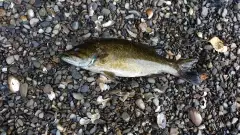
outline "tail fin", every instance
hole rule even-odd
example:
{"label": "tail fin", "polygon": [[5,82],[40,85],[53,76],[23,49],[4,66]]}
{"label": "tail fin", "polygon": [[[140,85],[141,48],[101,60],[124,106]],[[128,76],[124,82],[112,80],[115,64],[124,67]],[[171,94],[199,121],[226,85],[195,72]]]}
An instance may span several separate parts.
{"label": "tail fin", "polygon": [[197,62],[199,60],[195,59],[182,59],[184,60],[180,60],[176,63],[178,63],[180,78],[181,78],[195,85],[199,85],[201,82],[200,74],[198,72],[194,71],[188,71],[192,68],[193,64]]}

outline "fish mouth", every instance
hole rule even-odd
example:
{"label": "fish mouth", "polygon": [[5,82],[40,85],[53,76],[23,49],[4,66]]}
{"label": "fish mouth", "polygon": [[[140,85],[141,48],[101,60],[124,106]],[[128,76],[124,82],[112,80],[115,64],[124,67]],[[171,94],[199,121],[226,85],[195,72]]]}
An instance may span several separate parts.
{"label": "fish mouth", "polygon": [[59,57],[59,58],[63,59],[61,58],[65,58],[70,57],[70,55],[66,53],[63,53],[58,55]]}

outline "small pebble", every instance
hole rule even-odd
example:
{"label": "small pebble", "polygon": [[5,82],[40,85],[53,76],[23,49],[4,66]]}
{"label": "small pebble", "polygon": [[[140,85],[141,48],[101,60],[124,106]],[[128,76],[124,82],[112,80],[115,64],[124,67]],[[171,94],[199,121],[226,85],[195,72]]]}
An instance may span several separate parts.
{"label": "small pebble", "polygon": [[154,84],[155,83],[155,79],[153,78],[148,78],[148,82]]}
{"label": "small pebble", "polygon": [[6,11],[4,9],[0,8],[0,17],[2,17],[6,15]]}
{"label": "small pebble", "polygon": [[109,15],[111,11],[109,9],[105,8],[103,8],[101,12],[103,15],[108,16]]}
{"label": "small pebble", "polygon": [[9,65],[14,63],[14,56],[8,56],[6,59],[7,64],[9,64]]}
{"label": "small pebble", "polygon": [[127,112],[123,112],[123,114],[121,116],[124,121],[129,122],[130,118],[129,114]]}
{"label": "small pebble", "polygon": [[206,7],[202,7],[202,12],[201,13],[202,17],[206,17],[208,14],[208,8]]}
{"label": "small pebble", "polygon": [[27,96],[28,88],[28,84],[26,83],[22,84],[20,86],[20,93],[22,97],[26,97]]}
{"label": "small pebble", "polygon": [[31,28],[32,27],[34,27],[39,21],[39,19],[37,18],[32,18],[30,21]]}
{"label": "small pebble", "polygon": [[73,25],[71,25],[73,30],[77,30],[79,27],[79,23],[80,22],[76,21],[71,24]]}
{"label": "small pebble", "polygon": [[33,18],[34,16],[34,11],[32,9],[28,9],[27,14],[29,18]]}
{"label": "small pebble", "polygon": [[140,109],[145,110],[145,105],[142,99],[137,99],[135,103],[136,103],[136,104]]}
{"label": "small pebble", "polygon": [[234,117],[232,120],[232,124],[235,124],[238,120],[238,118]]}

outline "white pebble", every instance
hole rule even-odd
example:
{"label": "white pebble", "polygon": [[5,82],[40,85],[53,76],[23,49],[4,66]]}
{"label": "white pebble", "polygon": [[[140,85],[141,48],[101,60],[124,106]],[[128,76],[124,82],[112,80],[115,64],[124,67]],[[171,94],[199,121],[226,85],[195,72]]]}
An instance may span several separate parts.
{"label": "white pebble", "polygon": [[34,16],[34,11],[31,9],[30,8],[27,12],[29,18],[33,18]]}
{"label": "white pebble", "polygon": [[166,118],[164,114],[165,113],[159,113],[157,116],[157,123],[159,127],[160,128],[164,129],[166,126]]}
{"label": "white pebble", "polygon": [[6,58],[7,65],[8,64],[13,64],[14,62],[14,56],[10,56]]}
{"label": "white pebble", "polygon": [[232,124],[234,124],[238,121],[238,117],[237,119],[236,117],[232,119]]}
{"label": "white pebble", "polygon": [[39,21],[39,19],[37,18],[33,18],[30,20],[30,24],[33,28]]}
{"label": "white pebble", "polygon": [[90,123],[91,122],[90,119],[89,119],[85,117],[86,118],[81,118],[79,122],[81,126],[82,125],[86,125]]}
{"label": "white pebble", "polygon": [[125,3],[125,8],[128,9],[130,8],[130,4],[129,3]]}
{"label": "white pebble", "polygon": [[206,126],[205,125],[201,125],[197,128],[201,130],[202,130],[206,128]]}
{"label": "white pebble", "polygon": [[102,27],[108,27],[112,26],[115,22],[116,21],[110,20],[107,22],[102,24]]}
{"label": "white pebble", "polygon": [[57,128],[60,132],[64,132],[65,128],[64,130],[64,127],[59,124],[57,124]]}
{"label": "white pebble", "polygon": [[5,67],[3,69],[2,67],[2,72],[7,72],[8,69]]}
{"label": "white pebble", "polygon": [[148,78],[148,82],[153,84],[154,82],[155,84],[155,79],[151,78]]}
{"label": "white pebble", "polygon": [[14,92],[14,93],[18,91],[19,91],[20,87],[20,83],[17,78],[13,77],[14,76],[9,76],[8,81],[8,83],[10,91]]}
{"label": "white pebble", "polygon": [[40,32],[40,34],[44,32],[44,30],[43,29],[39,29],[38,32],[39,34]]}
{"label": "white pebble", "polygon": [[56,95],[52,90],[49,95],[48,93],[48,98],[51,100],[55,99]]}
{"label": "white pebble", "polygon": [[145,105],[142,99],[137,99],[136,102],[135,102],[138,107],[143,110],[145,109]]}
{"label": "white pebble", "polygon": [[167,5],[171,5],[171,1],[165,1],[166,6]]}

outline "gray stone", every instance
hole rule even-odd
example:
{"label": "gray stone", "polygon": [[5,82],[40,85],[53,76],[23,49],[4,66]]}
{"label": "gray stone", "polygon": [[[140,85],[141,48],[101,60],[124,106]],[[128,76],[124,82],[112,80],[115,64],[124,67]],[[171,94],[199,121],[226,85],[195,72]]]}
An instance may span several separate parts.
{"label": "gray stone", "polygon": [[225,7],[222,13],[222,17],[225,18],[227,14],[227,12],[228,12],[226,8]]}
{"label": "gray stone", "polygon": [[137,83],[134,79],[131,83],[131,87],[134,88],[139,87],[138,81]]}
{"label": "gray stone", "polygon": [[23,126],[23,121],[20,119],[18,119],[17,122],[19,126]]}
{"label": "gray stone", "polygon": [[82,78],[82,75],[74,68],[71,73],[73,78],[75,79],[79,79]]}
{"label": "gray stone", "polygon": [[46,84],[44,88],[43,89],[44,93],[49,94],[52,90],[53,92],[53,89],[50,84]]}
{"label": "gray stone", "polygon": [[222,26],[219,22],[216,27],[217,27],[217,30],[221,31],[222,30]]}
{"label": "gray stone", "polygon": [[103,8],[101,12],[102,14],[108,16],[109,15],[111,11],[109,9],[105,8]]}
{"label": "gray stone", "polygon": [[72,23],[71,26],[73,30],[77,30],[79,27],[79,23],[80,22],[76,21]]}
{"label": "gray stone", "polygon": [[32,41],[33,48],[34,47],[38,47],[39,45],[40,44],[36,41]]}
{"label": "gray stone", "polygon": [[20,85],[20,93],[22,97],[26,97],[27,96],[28,88],[28,84],[26,83],[24,83]]}
{"label": "gray stone", "polygon": [[124,121],[128,122],[130,119],[130,117],[128,113],[127,112],[123,112],[123,114],[121,116]]}
{"label": "gray stone", "polygon": [[6,59],[7,64],[9,64],[9,65],[14,63],[14,56],[8,56]]}
{"label": "gray stone", "polygon": [[89,92],[89,86],[87,85],[83,85],[80,90],[80,92],[87,93],[85,92]]}
{"label": "gray stone", "polygon": [[42,112],[40,113],[39,113],[38,117],[42,119],[44,117],[44,113]]}
{"label": "gray stone", "polygon": [[11,73],[17,73],[18,71],[18,67],[12,66],[14,67],[10,67],[9,70]]}
{"label": "gray stone", "polygon": [[148,82],[153,84],[154,82],[155,84],[155,79],[153,78],[148,78]]}
{"label": "gray stone", "polygon": [[206,7],[202,7],[202,12],[201,13],[202,17],[206,17],[208,14],[208,8]]}
{"label": "gray stone", "polygon": [[39,19],[37,18],[33,18],[30,20],[30,24],[33,28],[39,21]]}
{"label": "gray stone", "polygon": [[33,61],[33,63],[34,67],[39,68],[40,68],[41,64],[37,61]]}
{"label": "gray stone", "polygon": [[46,33],[50,33],[52,30],[52,28],[51,27],[47,27],[45,31]]}
{"label": "gray stone", "polygon": [[46,16],[46,12],[47,13],[45,9],[46,8],[41,8],[39,11],[39,15],[42,16]]}

